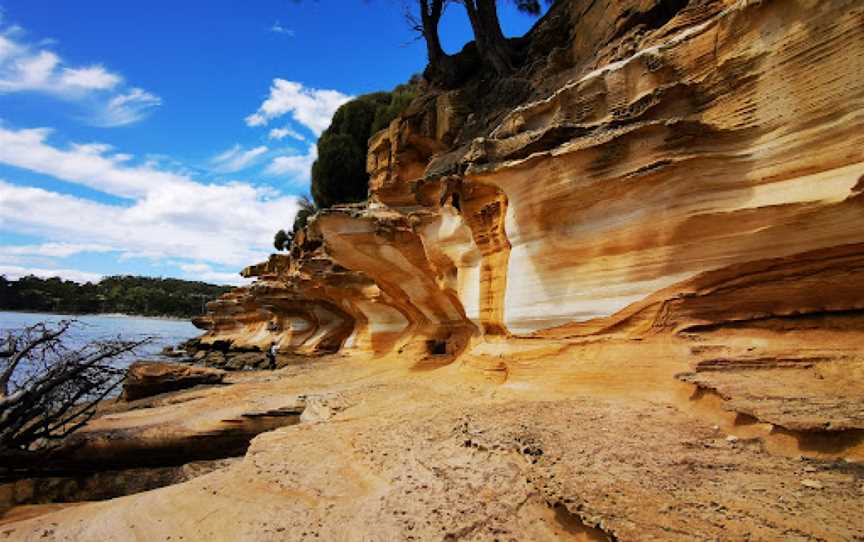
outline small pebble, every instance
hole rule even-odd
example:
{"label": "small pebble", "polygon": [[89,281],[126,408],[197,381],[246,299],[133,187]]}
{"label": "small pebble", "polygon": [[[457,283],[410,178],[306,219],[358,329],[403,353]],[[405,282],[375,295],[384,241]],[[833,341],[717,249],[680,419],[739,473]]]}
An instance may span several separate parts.
{"label": "small pebble", "polygon": [[823,485],[819,482],[814,480],[806,479],[801,481],[801,485],[813,489],[823,489]]}

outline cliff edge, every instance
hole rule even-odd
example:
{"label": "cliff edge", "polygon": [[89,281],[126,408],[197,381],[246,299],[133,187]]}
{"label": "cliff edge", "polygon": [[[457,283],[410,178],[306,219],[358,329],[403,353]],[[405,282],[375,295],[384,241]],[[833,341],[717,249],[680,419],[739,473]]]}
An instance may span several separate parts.
{"label": "cliff edge", "polygon": [[[236,369],[276,344],[279,370],[232,372],[221,389],[186,391],[98,419],[85,431],[106,450],[122,445],[128,457],[158,446],[163,455],[190,453],[191,445],[243,431],[263,416],[268,431],[254,438],[242,458],[195,479],[137,495],[0,520],[0,534],[12,539],[413,540],[859,540],[864,536],[864,188],[864,5],[854,0],[628,0],[619,2],[560,0],[526,37],[526,64],[509,79],[472,81],[456,91],[428,91],[368,144],[369,202],[324,209],[296,236],[290,255],[276,255],[243,271],[256,282],[223,295],[199,320],[198,360]],[[272,421],[288,412],[292,423]]]}
{"label": "cliff edge", "polygon": [[[635,337],[730,325],[788,326],[828,318],[856,321],[862,308],[862,189],[864,185],[864,149],[861,9],[855,2],[663,2],[559,2],[529,35],[533,61],[512,77],[493,84],[493,90],[516,85],[532,97],[553,86],[548,94],[501,112],[472,88],[422,95],[404,115],[369,141],[369,203],[325,209],[303,232],[289,257],[279,256],[244,271],[259,280],[220,298],[196,324],[207,330],[202,342],[256,349],[275,342],[284,353],[351,352],[381,356],[394,352],[456,355],[492,337],[568,337],[615,334]],[[566,37],[550,50],[533,49]]]}

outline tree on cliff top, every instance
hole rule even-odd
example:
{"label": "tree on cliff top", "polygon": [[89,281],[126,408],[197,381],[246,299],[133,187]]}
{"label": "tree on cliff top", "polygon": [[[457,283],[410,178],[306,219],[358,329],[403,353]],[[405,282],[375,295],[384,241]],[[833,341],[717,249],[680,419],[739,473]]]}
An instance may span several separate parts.
{"label": "tree on cliff top", "polygon": [[[426,41],[429,65],[425,73],[429,79],[446,87],[453,86],[462,78],[460,63],[452,56],[446,54],[441,45],[438,29],[442,15],[449,4],[456,3],[461,4],[466,10],[473,32],[477,51],[482,62],[493,69],[498,75],[505,75],[513,70],[514,53],[501,28],[497,10],[497,0],[416,0],[420,14],[419,20],[409,11],[408,20]],[[536,16],[541,13],[541,0],[511,0],[518,10]],[[555,0],[546,0],[547,5]]]}
{"label": "tree on cliff top", "polygon": [[113,364],[117,358],[145,344],[149,339],[131,342],[119,340],[97,341],[81,348],[73,348],[64,343],[65,335],[75,326],[75,322],[66,320],[53,325],[41,323],[26,328],[19,332],[9,332],[0,341],[0,455],[7,455],[22,451],[50,448],[55,443],[79,429],[91,419],[99,402],[107,397],[121,382],[124,371]]}

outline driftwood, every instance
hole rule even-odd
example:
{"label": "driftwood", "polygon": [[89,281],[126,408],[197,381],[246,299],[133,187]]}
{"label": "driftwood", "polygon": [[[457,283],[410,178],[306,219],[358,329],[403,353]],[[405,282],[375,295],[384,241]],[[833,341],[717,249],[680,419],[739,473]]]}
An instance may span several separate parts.
{"label": "driftwood", "polygon": [[121,383],[125,371],[111,364],[115,359],[136,349],[150,340],[126,341],[120,339],[96,341],[79,348],[72,348],[63,343],[66,334],[80,324],[73,320],[65,320],[54,324],[40,323],[16,332],[9,332],[0,339],[0,455],[18,455],[23,452],[45,451],[54,447],[66,437],[86,424],[95,414],[98,403],[106,398]]}

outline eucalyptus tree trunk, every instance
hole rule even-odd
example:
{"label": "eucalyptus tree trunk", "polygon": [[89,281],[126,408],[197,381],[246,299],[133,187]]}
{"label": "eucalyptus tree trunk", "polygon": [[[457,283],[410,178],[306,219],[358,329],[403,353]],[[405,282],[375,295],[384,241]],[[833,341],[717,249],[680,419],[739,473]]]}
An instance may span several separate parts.
{"label": "eucalyptus tree trunk", "polygon": [[440,68],[443,61],[447,55],[442,48],[438,29],[444,6],[444,0],[420,0],[421,22],[422,26],[421,30],[427,46],[427,54],[430,65],[436,70]]}
{"label": "eucalyptus tree trunk", "polygon": [[500,22],[498,18],[496,0],[463,0],[473,31],[478,51],[482,59],[500,75],[505,75],[513,70],[510,47],[500,27]]}

